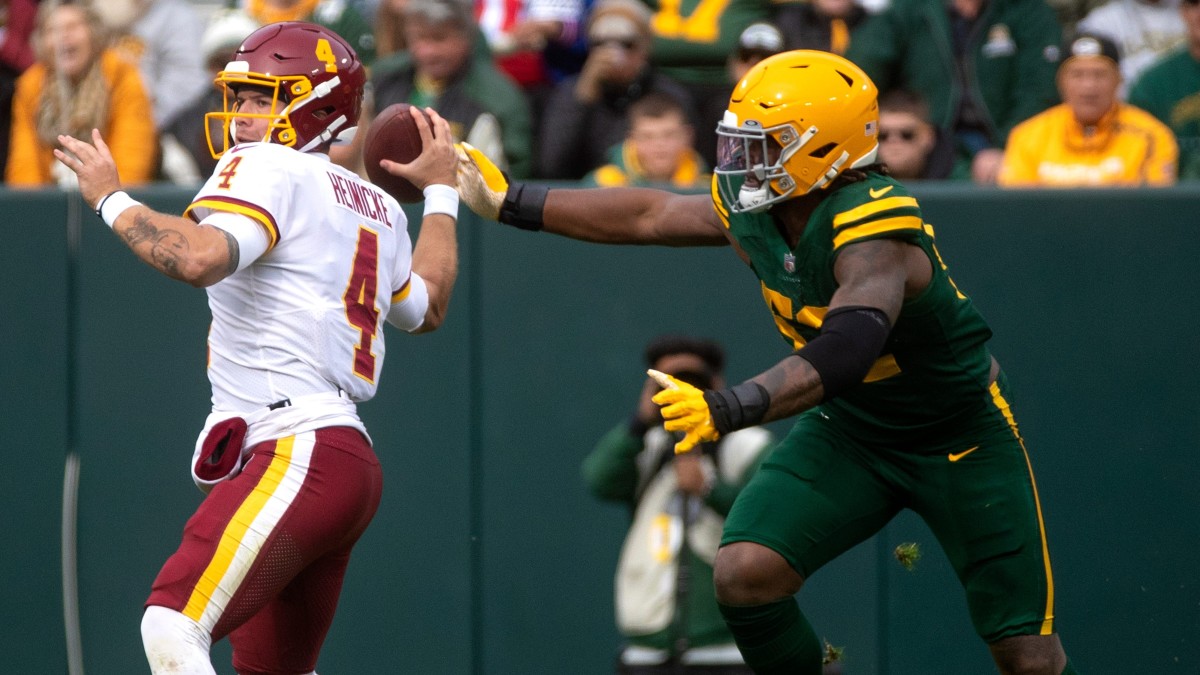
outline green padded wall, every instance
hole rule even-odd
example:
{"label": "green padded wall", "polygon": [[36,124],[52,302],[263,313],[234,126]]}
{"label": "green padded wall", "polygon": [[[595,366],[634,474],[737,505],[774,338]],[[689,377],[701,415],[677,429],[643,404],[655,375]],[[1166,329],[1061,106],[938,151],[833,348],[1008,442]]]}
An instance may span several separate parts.
{"label": "green padded wall", "polygon": [[[385,494],[380,513],[355,552],[337,619],[324,649],[320,672],[500,675],[609,673],[618,642],[611,609],[612,576],[628,513],[587,495],[578,466],[599,435],[628,414],[642,380],[641,347],[656,333],[678,329],[717,338],[727,344],[732,379],[747,378],[788,353],[762,305],[756,281],[729,250],[603,247],[504,228],[465,215],[460,225],[461,273],[446,326],[432,335],[410,336],[392,330],[380,395],[361,407],[385,469]],[[1200,480],[1197,375],[1195,261],[1200,259],[1200,186],[1157,191],[1017,192],[927,184],[916,189],[952,275],[988,317],[997,333],[992,345],[1016,389],[1016,410],[1034,464],[1051,541],[1059,622],[1065,644],[1081,673],[1200,671]],[[4,486],[3,616],[9,627],[0,641],[10,672],[66,672],[60,550],[64,461],[73,452],[80,458],[78,565],[84,666],[91,674],[146,672],[137,629],[142,601],[201,494],[190,484],[186,464],[209,401],[203,366],[207,311],[203,292],[172,282],[138,261],[75,198],[56,193],[0,193],[0,227],[4,228],[2,363],[7,471]],[[799,597],[820,635],[846,649],[846,672],[856,675],[992,673],[986,649],[973,635],[957,583],[926,527],[904,513],[882,533],[816,574]],[[191,194],[157,187],[138,194],[157,208],[179,211]],[[911,573],[890,558],[893,546],[917,542],[925,555]],[[232,673],[224,643],[213,650],[218,673]]]}
{"label": "green padded wall", "polygon": [[0,555],[0,620],[5,627],[0,645],[6,668],[12,672],[65,672],[67,666],[63,616],[60,532],[65,461],[69,444],[72,399],[69,394],[72,351],[67,230],[67,204],[60,194],[16,193],[0,198],[0,230],[5,244],[0,249],[0,288],[4,289],[0,322],[0,434],[5,470],[0,476],[0,530],[3,549]]}

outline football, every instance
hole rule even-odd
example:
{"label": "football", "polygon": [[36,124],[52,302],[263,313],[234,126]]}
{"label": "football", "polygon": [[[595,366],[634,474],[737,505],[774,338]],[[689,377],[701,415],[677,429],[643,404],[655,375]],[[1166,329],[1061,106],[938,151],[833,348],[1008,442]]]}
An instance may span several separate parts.
{"label": "football", "polygon": [[[401,163],[411,162],[422,152],[422,142],[416,123],[409,112],[410,104],[398,103],[389,106],[379,113],[369,125],[364,141],[364,165],[370,181],[390,194],[403,204],[423,201],[423,192],[406,179],[390,174],[378,164],[382,158]],[[428,115],[421,111],[428,121]]]}

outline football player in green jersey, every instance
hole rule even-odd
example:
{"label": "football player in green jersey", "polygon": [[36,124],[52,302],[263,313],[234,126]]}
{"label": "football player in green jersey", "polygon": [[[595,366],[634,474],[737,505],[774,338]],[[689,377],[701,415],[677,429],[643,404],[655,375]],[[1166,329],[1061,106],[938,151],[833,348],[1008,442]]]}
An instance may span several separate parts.
{"label": "football player in green jersey", "polygon": [[1031,466],[1012,412],[1005,376],[985,345],[992,332],[971,302],[950,280],[916,199],[877,162],[877,89],[863,71],[842,57],[819,51],[792,51],[768,58],[750,70],[736,86],[718,131],[719,154],[711,197],[634,188],[554,189],[508,182],[483,156],[466,145],[460,152],[459,190],[478,214],[522,229],[542,230],[585,241],[683,246],[728,245],[754,270],[773,320],[794,352],[764,373],[728,389],[702,390],[659,373],[663,390],[656,395],[668,428],[683,435],[676,452],[762,422],[796,416],[795,425],[742,492],[728,517],[714,571],[717,599],[747,663],[760,673],[820,674],[822,647],[793,597],[808,577],[831,560],[876,533],[903,508],[914,510],[936,534],[966,593],[971,619],[1002,674],[1074,674],[1054,628],[1054,589],[1044,524]]}

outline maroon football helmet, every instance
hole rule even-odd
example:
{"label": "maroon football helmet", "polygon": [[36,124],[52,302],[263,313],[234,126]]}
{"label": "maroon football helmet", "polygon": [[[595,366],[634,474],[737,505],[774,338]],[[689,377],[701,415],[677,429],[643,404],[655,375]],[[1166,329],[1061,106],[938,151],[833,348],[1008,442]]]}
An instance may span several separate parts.
{"label": "maroon football helmet", "polygon": [[[365,80],[365,69],[353,49],[339,36],[325,27],[305,22],[281,22],[260,27],[246,38],[224,70],[218,73],[216,82],[226,88],[224,111],[207,114],[206,119],[220,124],[206,124],[210,150],[216,158],[228,149],[231,140],[230,125],[234,117],[261,117],[270,119],[269,130],[263,140],[291,147],[301,151],[309,151],[341,136],[348,141],[359,118]],[[259,87],[273,93],[274,113],[260,115],[237,112],[233,94],[241,86]],[[222,132],[220,144],[213,139],[215,127]]]}

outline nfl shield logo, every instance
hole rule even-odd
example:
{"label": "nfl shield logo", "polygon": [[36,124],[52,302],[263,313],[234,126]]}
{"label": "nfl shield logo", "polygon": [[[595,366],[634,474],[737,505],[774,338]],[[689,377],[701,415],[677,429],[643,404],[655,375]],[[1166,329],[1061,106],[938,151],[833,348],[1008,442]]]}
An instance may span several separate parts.
{"label": "nfl shield logo", "polygon": [[784,254],[783,263],[784,270],[788,273],[794,273],[796,268],[796,258],[792,253]]}

